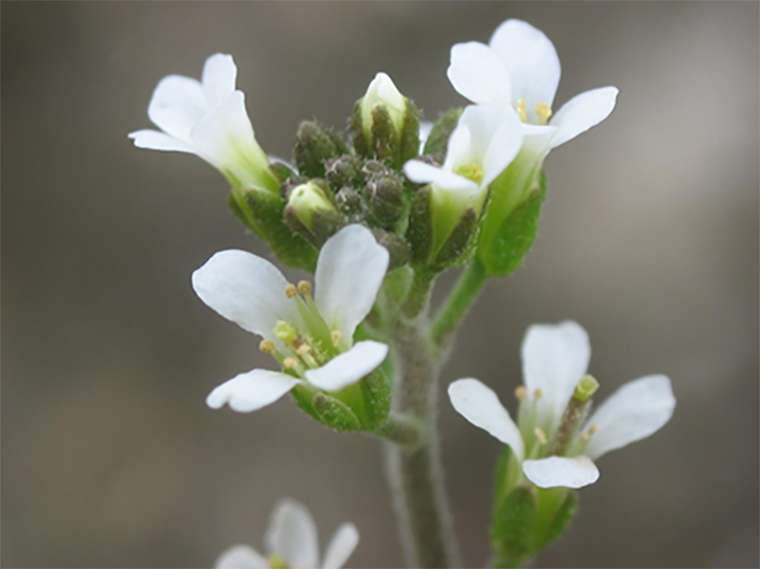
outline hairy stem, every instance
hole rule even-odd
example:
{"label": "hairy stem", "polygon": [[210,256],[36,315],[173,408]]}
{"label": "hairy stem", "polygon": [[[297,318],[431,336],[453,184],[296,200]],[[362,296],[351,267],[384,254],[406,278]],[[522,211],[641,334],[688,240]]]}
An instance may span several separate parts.
{"label": "hairy stem", "polygon": [[445,303],[436,316],[432,331],[432,337],[435,344],[441,352],[445,351],[454,339],[455,333],[459,325],[480,293],[488,278],[485,267],[476,257],[465,270]]}
{"label": "hairy stem", "polygon": [[[387,444],[386,453],[388,473],[408,564],[413,567],[428,568],[459,567],[458,552],[453,532],[453,524],[445,492],[439,442],[436,426],[437,384],[427,322],[423,315],[411,318],[400,316],[393,327],[393,346],[398,368],[394,406],[396,411],[412,416],[424,426],[425,438],[417,448],[410,450]],[[405,305],[404,314],[419,314],[427,305],[427,293],[420,295],[416,288],[422,282],[413,284],[409,297],[415,301]],[[429,291],[429,279],[426,285]]]}

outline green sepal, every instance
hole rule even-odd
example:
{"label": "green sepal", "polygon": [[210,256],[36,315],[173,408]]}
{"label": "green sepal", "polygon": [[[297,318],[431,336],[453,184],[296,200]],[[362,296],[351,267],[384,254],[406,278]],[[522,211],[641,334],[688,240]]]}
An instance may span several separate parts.
{"label": "green sepal", "polygon": [[350,118],[350,128],[352,135],[352,140],[354,149],[357,154],[364,157],[371,157],[371,149],[363,128],[362,111],[362,104],[363,98],[360,98],[354,105]]}
{"label": "green sepal", "polygon": [[371,229],[373,235],[379,244],[385,248],[389,254],[389,261],[388,270],[389,272],[408,263],[410,258],[410,251],[409,246],[404,239],[394,233],[380,229]]}
{"label": "green sepal", "polygon": [[373,175],[361,192],[375,221],[381,228],[392,230],[404,212],[404,204],[403,193],[404,185],[403,180],[393,173]]}
{"label": "green sepal", "polygon": [[362,169],[364,165],[364,160],[356,155],[347,154],[331,160],[326,163],[326,171],[325,176],[332,190],[336,193],[345,187],[356,188],[360,188],[366,183]]}
{"label": "green sepal", "polygon": [[372,120],[371,133],[369,145],[371,155],[381,160],[386,161],[392,164],[396,163],[399,150],[399,135],[388,110],[386,106],[382,105],[377,105],[371,112]]}
{"label": "green sepal", "polygon": [[446,154],[448,140],[451,134],[456,127],[462,112],[462,108],[453,108],[441,114],[435,122],[427,139],[422,154],[437,157],[442,157]]}
{"label": "green sepal", "polygon": [[[493,277],[505,277],[521,267],[537,236],[542,208],[546,195],[546,177],[542,174],[540,178],[540,184],[529,193],[527,198],[519,205],[513,211],[501,224],[487,242],[481,239],[477,246],[477,255],[485,267],[489,275]],[[488,223],[488,210],[486,210],[486,219],[483,223]]]}
{"label": "green sepal", "polygon": [[579,500],[578,492],[574,490],[569,490],[565,499],[555,513],[546,533],[542,546],[545,547],[557,540],[564,532],[567,528],[577,512]]}
{"label": "green sepal", "polygon": [[432,189],[429,185],[418,190],[412,201],[409,218],[409,222],[406,233],[406,239],[410,246],[410,264],[414,267],[423,267],[427,265],[431,253],[433,241],[432,200]]}
{"label": "green sepal", "polygon": [[228,202],[234,214],[239,217],[252,232],[266,242],[269,247],[283,264],[295,268],[300,268],[313,272],[315,267],[318,251],[300,236],[293,233],[284,221],[284,213],[285,205],[277,194],[256,190],[249,190],[241,195],[233,192]]}
{"label": "green sepal", "polygon": [[362,424],[350,407],[341,401],[322,392],[317,392],[312,399],[312,405],[321,423],[336,430],[348,432],[362,430]]}
{"label": "green sepal", "polygon": [[517,567],[530,557],[535,552],[533,541],[536,518],[537,501],[535,488],[531,486],[518,486],[509,493],[496,507],[491,532],[492,545],[495,555],[499,560],[499,566],[506,567]]}
{"label": "green sepal", "polygon": [[392,396],[392,383],[389,377],[382,368],[378,368],[377,370],[362,380],[360,384],[364,398],[364,405],[366,417],[365,426],[368,430],[373,430],[385,422],[390,412]]}
{"label": "green sepal", "polygon": [[300,385],[296,385],[290,392],[291,397],[299,408],[305,413],[320,423],[320,418],[313,406],[311,403],[317,390],[302,384]]}
{"label": "green sepal", "polygon": [[325,174],[325,162],[338,157],[349,152],[348,147],[338,134],[332,129],[313,121],[305,121],[300,124],[296,136],[294,151],[294,157],[299,173],[310,178],[323,178]]}
{"label": "green sepal", "polygon": [[474,208],[470,207],[465,210],[457,224],[446,239],[441,247],[435,256],[435,260],[432,264],[435,271],[440,271],[466,263],[470,256],[472,250],[473,238],[476,233],[478,225],[479,217]]}
{"label": "green sepal", "polygon": [[396,164],[397,168],[401,168],[405,162],[419,155],[420,141],[419,133],[420,113],[416,105],[409,98],[405,98],[406,109],[403,126],[400,137],[399,159]]}
{"label": "green sepal", "polygon": [[281,162],[271,162],[269,165],[269,170],[275,177],[280,185],[287,181],[290,178],[295,175],[295,172],[287,165]]}

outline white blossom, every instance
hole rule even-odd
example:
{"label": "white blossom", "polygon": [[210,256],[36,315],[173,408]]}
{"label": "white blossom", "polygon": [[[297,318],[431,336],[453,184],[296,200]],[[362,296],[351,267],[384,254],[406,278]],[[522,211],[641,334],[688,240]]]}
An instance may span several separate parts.
{"label": "white blossom", "polygon": [[[472,424],[486,431],[509,447],[527,479],[541,488],[556,487],[579,488],[595,482],[600,474],[594,462],[606,453],[650,436],[666,424],[672,416],[676,402],[669,379],[663,375],[650,375],[627,383],[611,396],[588,418],[573,425],[568,422],[566,411],[586,374],[591,352],[587,333],[575,322],[565,322],[558,325],[536,325],[529,328],[522,345],[523,375],[525,384],[516,391],[520,404],[518,423],[514,421],[491,389],[476,379],[462,379],[451,383],[448,392],[454,408]],[[555,452],[563,433],[569,437],[560,452]]]}
{"label": "white blossom", "polygon": [[249,412],[271,404],[298,385],[309,385],[320,390],[335,392],[357,382],[377,368],[386,357],[389,348],[384,344],[369,340],[353,343],[354,332],[370,311],[385,275],[389,259],[388,251],[378,244],[370,231],[360,225],[351,225],[344,228],[326,242],[319,255],[315,278],[315,293],[312,298],[312,286],[307,280],[291,285],[279,270],[268,261],[252,254],[237,250],[227,250],[216,254],[192,275],[193,288],[203,302],[221,315],[262,338],[260,349],[276,357],[283,371],[255,370],[241,374],[214,389],[206,400],[210,407],[219,408],[226,403],[237,412]]}
{"label": "white blossom", "polygon": [[477,104],[495,104],[515,110],[523,121],[527,144],[536,148],[536,152],[542,157],[552,149],[574,138],[607,118],[614,108],[618,91],[615,87],[605,87],[585,92],[571,99],[555,113],[552,108],[561,73],[559,60],[553,44],[543,33],[526,22],[510,19],[501,24],[493,34],[488,45],[478,42],[459,43],[452,48],[450,64],[447,73],[452,85],[462,96]]}
{"label": "white blossom", "polygon": [[518,118],[514,112],[496,105],[467,106],[462,114],[456,127],[449,138],[445,161],[440,167],[415,159],[408,161],[404,167],[405,174],[412,182],[430,184],[433,192],[434,230],[441,234],[434,239],[440,243],[449,233],[467,208],[472,207],[479,213],[486,197],[489,184],[507,168],[520,150],[523,137]]}
{"label": "white blossom", "polygon": [[237,545],[230,548],[220,556],[215,565],[217,569],[339,569],[345,564],[359,542],[359,534],[353,523],[344,523],[337,530],[329,542],[323,559],[320,564],[317,529],[312,517],[306,507],[292,499],[283,499],[275,507],[265,539],[266,556],[262,555],[254,549],[246,545]]}
{"label": "white blossom", "polygon": [[255,139],[253,127],[245,109],[245,94],[235,88],[237,72],[232,56],[224,54],[214,54],[206,60],[201,81],[180,75],[169,75],[159,82],[152,96],[148,109],[148,117],[160,130],[140,130],[129,134],[137,147],[156,150],[185,152],[195,154],[215,167],[226,177],[232,186],[246,188],[259,188],[277,192],[278,184],[268,169],[269,160]]}

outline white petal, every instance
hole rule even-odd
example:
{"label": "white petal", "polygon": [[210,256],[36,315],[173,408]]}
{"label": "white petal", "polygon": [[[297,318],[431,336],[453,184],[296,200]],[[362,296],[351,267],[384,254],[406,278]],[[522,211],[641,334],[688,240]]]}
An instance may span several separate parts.
{"label": "white petal", "polygon": [[484,177],[481,183],[485,186],[489,184],[501,174],[511,163],[520,151],[523,141],[523,135],[522,124],[517,114],[510,110],[498,123],[498,127],[489,139],[488,146],[483,162]]}
{"label": "white petal", "polygon": [[132,139],[136,147],[141,148],[165,151],[175,151],[191,153],[195,153],[195,149],[190,144],[172,136],[158,131],[146,129],[131,133],[127,136]]}
{"label": "white petal", "polygon": [[596,482],[599,477],[599,471],[593,462],[586,455],[572,458],[553,456],[548,458],[537,460],[528,460],[523,463],[523,471],[529,480],[539,487],[544,488],[559,487],[580,488]]}
{"label": "white petal", "polygon": [[335,357],[322,367],[306,371],[305,375],[308,382],[322,390],[334,392],[342,389],[357,382],[375,370],[386,358],[388,351],[388,346],[378,342],[368,340],[359,342],[346,352]]}
{"label": "white petal", "polygon": [[522,460],[524,455],[524,445],[518,428],[496,395],[492,390],[477,379],[468,378],[455,381],[448,387],[448,393],[452,404],[456,411],[474,425],[484,430],[511,448],[518,460]]}
{"label": "white petal", "polygon": [[275,339],[273,329],[278,320],[283,320],[298,327],[302,321],[294,300],[287,298],[285,292],[288,282],[279,270],[271,263],[250,253],[238,250],[226,250],[215,254],[201,267],[192,274],[192,284],[196,293],[204,303],[221,315],[237,324],[246,330],[269,339]]}
{"label": "white petal", "polygon": [[372,308],[388,267],[389,255],[386,249],[379,245],[369,229],[359,225],[349,225],[330,238],[323,247],[318,258],[315,276],[315,301],[320,312],[331,330],[340,330],[344,345],[350,346],[356,328],[364,319]]}
{"label": "white petal", "polygon": [[219,409],[225,404],[229,404],[230,408],[236,412],[245,413],[255,411],[273,403],[287,393],[296,385],[303,382],[298,379],[284,373],[257,369],[246,373],[241,374],[217,387],[210,393],[206,400],[207,405],[214,409]]}
{"label": "white petal", "polygon": [[631,443],[650,436],[665,425],[670,419],[674,411],[676,402],[669,379],[663,375],[653,375],[634,380],[622,386],[594,412],[586,425],[596,425],[598,429],[591,439],[585,453],[595,460],[609,451],[621,448]]}
{"label": "white petal", "polygon": [[256,184],[257,174],[269,167],[266,155],[255,140],[253,128],[245,108],[245,95],[240,91],[234,91],[201,119],[191,132],[191,141],[218,169],[232,173],[241,183]]}
{"label": "white petal", "polygon": [[474,152],[473,145],[472,134],[469,127],[466,122],[468,111],[478,107],[469,105],[460,118],[457,126],[450,135],[447,145],[446,157],[443,166],[443,170],[448,171],[453,171],[458,167],[464,165],[469,165],[475,161],[479,164],[482,154]]}
{"label": "white petal", "polygon": [[606,119],[611,113],[615,106],[618,93],[618,89],[614,87],[605,87],[585,92],[566,102],[551,120],[551,125],[558,127],[558,131],[552,142],[552,147],[556,147],[572,139]]}
{"label": "white petal", "polygon": [[244,545],[236,545],[225,551],[217,560],[215,565],[215,569],[267,569],[271,566],[268,561],[252,548]]}
{"label": "white petal", "polygon": [[282,499],[275,507],[267,534],[265,538],[270,554],[279,555],[286,561],[289,567],[297,567],[307,569],[314,569],[318,567],[318,549],[317,530],[312,517],[308,509],[298,502],[291,499]]}
{"label": "white petal", "polygon": [[323,569],[339,569],[343,566],[357,546],[359,542],[359,533],[355,526],[351,523],[344,523],[338,529],[328,544],[323,563]]}
{"label": "white petal", "polygon": [[508,71],[512,89],[512,99],[514,103],[522,97],[526,103],[526,111],[531,122],[538,122],[534,111],[536,104],[543,103],[552,106],[560,77],[560,63],[554,45],[542,32],[523,21],[511,19],[500,25],[494,33],[489,44]]}
{"label": "white petal", "polygon": [[205,95],[210,107],[215,106],[232,93],[235,89],[237,69],[233,59],[231,55],[218,53],[209,57],[205,63],[202,76],[202,82]]}
{"label": "white petal", "polygon": [[148,114],[151,121],[167,133],[186,142],[190,142],[190,133],[193,128],[209,110],[202,86],[199,81],[188,77],[172,75],[166,77],[159,82],[152,96],[148,109]]}
{"label": "white petal", "polygon": [[464,177],[438,167],[416,160],[408,160],[404,166],[404,173],[412,182],[423,184],[431,184],[448,190],[459,191],[476,191],[479,189],[476,183]]}
{"label": "white petal", "polygon": [[454,89],[466,98],[475,103],[499,103],[505,106],[511,105],[511,93],[509,76],[505,67],[495,52],[488,46],[478,42],[468,42],[455,45],[451,50],[450,64],[447,70],[447,75]]}
{"label": "white petal", "polygon": [[556,325],[534,325],[527,330],[522,346],[523,377],[529,397],[533,397],[534,390],[540,389],[543,394],[538,404],[538,425],[546,431],[551,431],[557,424],[578,382],[586,373],[591,352],[588,336],[584,329],[575,322],[567,321]]}

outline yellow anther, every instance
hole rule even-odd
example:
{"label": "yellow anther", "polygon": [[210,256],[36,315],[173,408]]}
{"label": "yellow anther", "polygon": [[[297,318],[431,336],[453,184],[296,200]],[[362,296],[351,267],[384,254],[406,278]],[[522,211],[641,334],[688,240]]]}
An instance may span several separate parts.
{"label": "yellow anther", "polygon": [[578,437],[580,441],[584,442],[588,441],[590,437],[588,433],[584,433],[580,435]]}
{"label": "yellow anther", "polygon": [[305,344],[300,345],[297,350],[296,353],[300,356],[302,356],[306,354],[311,350],[311,346],[309,344],[303,343]]}
{"label": "yellow anther", "polygon": [[482,180],[484,176],[484,170],[478,163],[472,163],[460,166],[455,169],[455,173],[474,182],[479,184]]}
{"label": "yellow anther", "polygon": [[527,389],[523,386],[518,386],[520,387],[516,388],[514,394],[517,399],[522,402],[527,396]]}
{"label": "yellow anther", "polygon": [[288,569],[288,564],[285,558],[277,554],[272,554],[268,560],[270,569]]}
{"label": "yellow anther", "polygon": [[540,388],[536,388],[534,391],[533,396],[534,394],[534,399],[538,400],[539,399],[543,396],[543,392]]}
{"label": "yellow anther", "polygon": [[286,296],[290,299],[294,298],[297,294],[297,290],[296,286],[292,284],[288,284],[285,289],[285,292]]}
{"label": "yellow anther", "polygon": [[553,113],[552,109],[547,104],[542,102],[537,105],[535,109],[535,114],[539,117],[541,124],[546,124]]}
{"label": "yellow anther", "polygon": [[296,367],[298,363],[296,359],[291,357],[288,357],[283,360],[283,364],[285,368],[290,369],[292,369]]}
{"label": "yellow anther", "polygon": [[546,444],[548,441],[546,435],[542,429],[538,428],[537,427],[534,431],[534,432],[539,443],[542,445]]}
{"label": "yellow anther", "polygon": [[526,105],[524,98],[519,98],[516,105],[516,109],[520,117],[523,122],[527,122]]}
{"label": "yellow anther", "polygon": [[591,425],[588,430],[587,433],[589,437],[595,434],[599,429],[597,425]]}
{"label": "yellow anther", "polygon": [[259,347],[260,351],[269,354],[274,354],[275,350],[275,343],[271,340],[265,339],[260,342]]}
{"label": "yellow anther", "polygon": [[298,292],[302,295],[310,295],[312,292],[312,284],[308,281],[302,280],[298,282],[297,288]]}
{"label": "yellow anther", "polygon": [[337,330],[336,330],[331,333],[331,339],[333,346],[337,347],[337,346],[341,339],[341,332]]}

